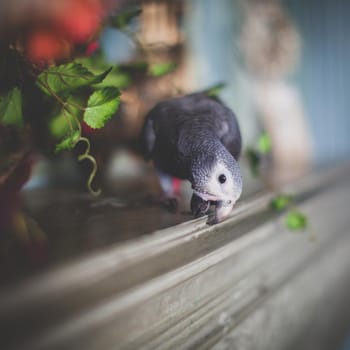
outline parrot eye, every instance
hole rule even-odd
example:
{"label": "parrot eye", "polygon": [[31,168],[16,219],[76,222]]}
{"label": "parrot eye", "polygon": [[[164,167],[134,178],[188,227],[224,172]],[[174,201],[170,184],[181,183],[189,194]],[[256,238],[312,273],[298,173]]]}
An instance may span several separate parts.
{"label": "parrot eye", "polygon": [[221,184],[222,184],[226,182],[226,176],[223,174],[221,174],[218,179]]}

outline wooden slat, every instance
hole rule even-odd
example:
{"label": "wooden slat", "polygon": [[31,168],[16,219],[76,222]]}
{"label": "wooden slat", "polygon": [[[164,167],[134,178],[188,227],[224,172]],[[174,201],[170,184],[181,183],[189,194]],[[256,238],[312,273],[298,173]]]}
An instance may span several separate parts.
{"label": "wooden slat", "polygon": [[[347,232],[350,222],[347,207],[350,190],[347,166],[327,172],[320,172],[287,187],[299,195],[301,208],[310,216],[312,232],[300,234],[286,231],[281,218],[266,207],[274,193],[264,193],[240,205],[233,216],[224,223],[208,227],[205,218],[191,221],[172,228],[157,232],[131,242],[113,246],[105,250],[1,292],[0,297],[0,332],[7,349],[169,349],[207,349],[213,346],[217,349],[281,349],[301,337],[306,320],[312,320],[314,311],[332,297],[344,303],[343,286],[350,284],[350,256],[347,249],[350,245],[350,236]],[[329,314],[339,316],[334,310],[340,306],[329,302]],[[315,234],[316,240],[310,239]]]}

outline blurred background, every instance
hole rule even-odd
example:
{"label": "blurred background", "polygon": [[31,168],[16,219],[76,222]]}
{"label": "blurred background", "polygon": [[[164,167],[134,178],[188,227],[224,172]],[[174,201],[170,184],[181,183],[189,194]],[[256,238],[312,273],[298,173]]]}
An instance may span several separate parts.
{"label": "blurred background", "polygon": [[[116,114],[102,129],[93,130],[81,120],[82,135],[90,140],[92,154],[97,161],[98,171],[92,187],[102,189],[104,194],[96,199],[87,193],[86,182],[91,172],[91,164],[79,163],[76,158],[82,153],[81,144],[71,151],[54,155],[55,145],[66,130],[65,117],[46,111],[47,104],[35,103],[26,109],[30,132],[20,133],[0,126],[0,228],[1,236],[0,285],[75,257],[81,254],[191,219],[189,209],[190,187],[185,182],[181,188],[180,212],[173,214],[149,204],[150,197],[160,195],[160,188],[152,165],[144,162],[137,149],[138,136],[146,114],[158,101],[220,85],[219,96],[237,115],[243,135],[243,153],[240,161],[244,176],[244,199],[264,188],[294,179],[313,169],[330,168],[349,159],[350,151],[350,102],[349,93],[350,59],[349,22],[350,2],[346,0],[138,0],[61,0],[13,0],[0,2],[0,52],[17,51],[32,64],[29,76],[36,74],[49,66],[72,61],[80,62],[95,74],[113,66],[106,80],[121,90],[120,105]],[[5,54],[0,59],[1,93],[14,84],[11,77],[11,62]],[[56,28],[52,24],[58,17],[65,30],[64,39],[58,42]],[[258,167],[260,175],[255,177],[251,168]],[[11,229],[3,223],[10,221],[15,224]],[[8,139],[15,140],[9,149]],[[14,186],[11,178],[16,177]]]}
{"label": "blurred background", "polygon": [[[269,175],[275,180],[287,180],[303,173],[312,165],[328,165],[347,158],[350,151],[349,128],[347,88],[349,42],[346,38],[348,29],[346,14],[349,6],[346,1],[287,1],[265,0],[257,1],[223,0],[216,2],[205,0],[165,1],[133,1],[115,2],[112,12],[117,14],[130,9],[142,9],[141,13],[123,31],[106,25],[101,34],[98,55],[102,56],[105,64],[120,67],[116,81],[122,89],[122,104],[119,110],[119,117],[109,123],[108,127],[91,135],[93,144],[92,151],[97,157],[100,168],[98,179],[106,184],[118,187],[118,178],[135,174],[134,155],[126,151],[137,139],[145,114],[158,100],[204,89],[219,83],[226,84],[219,95],[237,114],[242,130],[245,149],[254,145],[262,130],[267,131],[272,143],[272,156],[273,172]],[[80,178],[81,165],[76,163],[69,154],[53,160],[45,157],[37,164],[31,181],[27,184],[28,188],[62,182],[85,187]],[[140,61],[152,64],[175,64],[175,69],[168,73],[157,77],[144,74]],[[27,8],[36,3],[44,17],[46,4],[37,0],[11,2],[11,8],[26,17]]]}

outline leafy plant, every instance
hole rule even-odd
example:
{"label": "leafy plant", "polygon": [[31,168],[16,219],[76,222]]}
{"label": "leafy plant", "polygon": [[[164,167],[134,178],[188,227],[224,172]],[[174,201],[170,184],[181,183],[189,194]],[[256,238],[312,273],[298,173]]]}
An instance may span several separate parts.
{"label": "leafy plant", "polygon": [[[81,160],[87,159],[93,164],[93,169],[88,181],[88,187],[91,193],[98,194],[99,192],[92,189],[91,184],[97,170],[97,165],[95,159],[89,154],[90,150],[90,142],[88,138],[82,136],[81,122],[83,121],[93,129],[98,129],[104,127],[107,122],[116,112],[120,103],[120,91],[118,87],[114,86],[110,86],[98,87],[111,71],[111,67],[99,74],[95,74],[80,63],[71,62],[66,64],[50,67],[41,72],[37,77],[36,84],[41,90],[45,94],[54,100],[61,108],[62,115],[67,124],[68,128],[62,130],[63,133],[61,141],[55,146],[55,153],[72,149],[81,141],[87,143],[87,152],[77,158]],[[73,101],[76,95],[80,97],[80,104]]]}
{"label": "leafy plant", "polygon": [[0,97],[0,120],[1,124],[6,125],[4,126],[13,125],[19,127],[23,127],[22,104],[22,96],[21,92],[18,87],[14,87],[7,93]]}
{"label": "leafy plant", "polygon": [[271,152],[272,148],[272,144],[270,136],[265,132],[263,132],[259,137],[257,143],[257,147],[258,151],[262,154],[268,154]]}
{"label": "leafy plant", "polygon": [[[104,1],[61,0],[55,9],[46,13],[47,18],[38,17],[26,23],[18,23],[17,27],[26,26],[27,30],[24,36],[16,26],[9,35],[9,41],[3,40],[0,46],[0,72],[2,80],[0,91],[0,128],[16,127],[29,135],[34,134],[45,140],[57,140],[53,149],[56,153],[72,149],[80,142],[86,143],[86,150],[77,160],[88,159],[94,166],[88,184],[90,192],[97,194],[90,186],[98,165],[90,153],[90,140],[82,135],[82,123],[86,123],[92,129],[103,128],[116,113],[120,104],[120,94],[119,85],[111,81],[107,84],[103,84],[107,76],[111,74],[113,67],[106,67],[98,72],[78,61],[79,56],[90,55],[93,47],[98,47],[97,36],[110,9]],[[119,20],[126,22],[125,15],[122,14]],[[2,154],[2,160],[6,163],[6,154]],[[5,151],[7,140],[3,140]],[[114,19],[118,21],[118,15]]]}
{"label": "leafy plant", "polygon": [[[282,193],[277,195],[271,200],[270,205],[271,209],[277,212],[281,212],[286,211],[286,216],[285,223],[287,228],[294,231],[299,230],[305,229],[308,224],[308,219],[301,211],[297,209],[295,201],[295,197],[291,194]],[[260,168],[262,159],[270,154],[272,150],[272,143],[269,135],[264,131],[258,138],[255,146],[247,148],[246,152],[246,156],[252,175],[256,177],[260,176]]]}
{"label": "leafy plant", "polygon": [[285,223],[288,229],[295,231],[304,229],[307,227],[308,221],[307,217],[299,210],[297,209],[294,196],[289,194],[280,194],[271,200],[270,206],[274,211],[280,212],[287,211],[286,216]]}
{"label": "leafy plant", "polygon": [[246,158],[247,158],[251,173],[255,177],[259,176],[259,173],[261,158],[260,154],[254,149],[249,147],[246,151]]}
{"label": "leafy plant", "polygon": [[[87,185],[91,193],[98,194],[91,186],[97,170],[97,162],[90,153],[90,141],[84,130],[89,127],[89,134],[105,126],[111,118],[115,116],[120,106],[121,89],[132,84],[135,75],[159,77],[169,73],[176,68],[172,62],[156,63],[147,62],[148,54],[145,62],[136,62],[112,67],[107,64],[98,48],[98,36],[103,26],[111,26],[129,35],[140,52],[148,52],[146,48],[129,28],[132,23],[141,13],[141,9],[134,9],[120,13],[114,16],[107,16],[110,10],[108,3],[101,0],[90,2],[82,0],[60,0],[60,11],[47,12],[47,19],[42,20],[40,16],[34,26],[32,22],[26,25],[28,29],[26,35],[12,36],[8,43],[0,45],[0,73],[2,77],[2,86],[0,90],[0,127],[15,127],[30,135],[38,129],[39,138],[53,140],[52,151],[58,153],[75,148],[78,143],[84,143],[86,147],[84,152],[78,157],[78,161],[89,160],[93,166]],[[15,27],[14,33],[19,33]]]}
{"label": "leafy plant", "polygon": [[154,77],[159,77],[169,73],[173,71],[176,67],[176,66],[174,63],[170,62],[166,63],[162,63],[154,64],[149,67],[149,74]]}
{"label": "leafy plant", "polygon": [[287,213],[286,220],[286,226],[291,230],[299,230],[304,229],[307,227],[308,221],[307,217],[302,213],[300,211],[293,209],[295,210],[291,210]]}
{"label": "leafy plant", "polygon": [[246,155],[250,169],[252,174],[256,177],[260,175],[260,168],[262,159],[270,154],[272,150],[272,142],[270,136],[264,131],[258,138],[256,143],[257,144],[252,147],[248,147],[246,151]]}
{"label": "leafy plant", "polygon": [[142,11],[141,9],[134,9],[132,10],[126,11],[119,15],[114,17],[110,18],[110,25],[118,29],[125,29],[134,19],[140,15],[141,15]]}
{"label": "leafy plant", "polygon": [[294,197],[291,195],[284,194],[280,194],[273,198],[270,204],[271,208],[275,210],[276,211],[282,211],[286,209],[294,201]]}
{"label": "leafy plant", "polygon": [[205,94],[211,97],[218,97],[219,93],[222,91],[225,86],[225,83],[220,82],[220,83],[214,85],[210,87],[206,90],[205,89]]}

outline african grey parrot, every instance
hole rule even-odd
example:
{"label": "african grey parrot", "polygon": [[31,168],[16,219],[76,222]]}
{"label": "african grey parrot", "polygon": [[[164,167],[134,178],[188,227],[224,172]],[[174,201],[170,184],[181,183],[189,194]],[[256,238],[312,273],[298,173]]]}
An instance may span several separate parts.
{"label": "african grey parrot", "polygon": [[160,102],[147,114],[141,133],[141,140],[144,156],[148,159],[153,159],[156,168],[162,172],[174,177],[190,180],[194,191],[191,202],[192,213],[197,216],[207,213],[211,204],[215,204],[215,217],[212,223],[220,222],[229,215],[235,203],[242,193],[242,180],[238,160],[241,150],[241,136],[238,123],[233,112],[221,102],[218,98],[209,96],[204,93],[195,93],[189,95]]}

